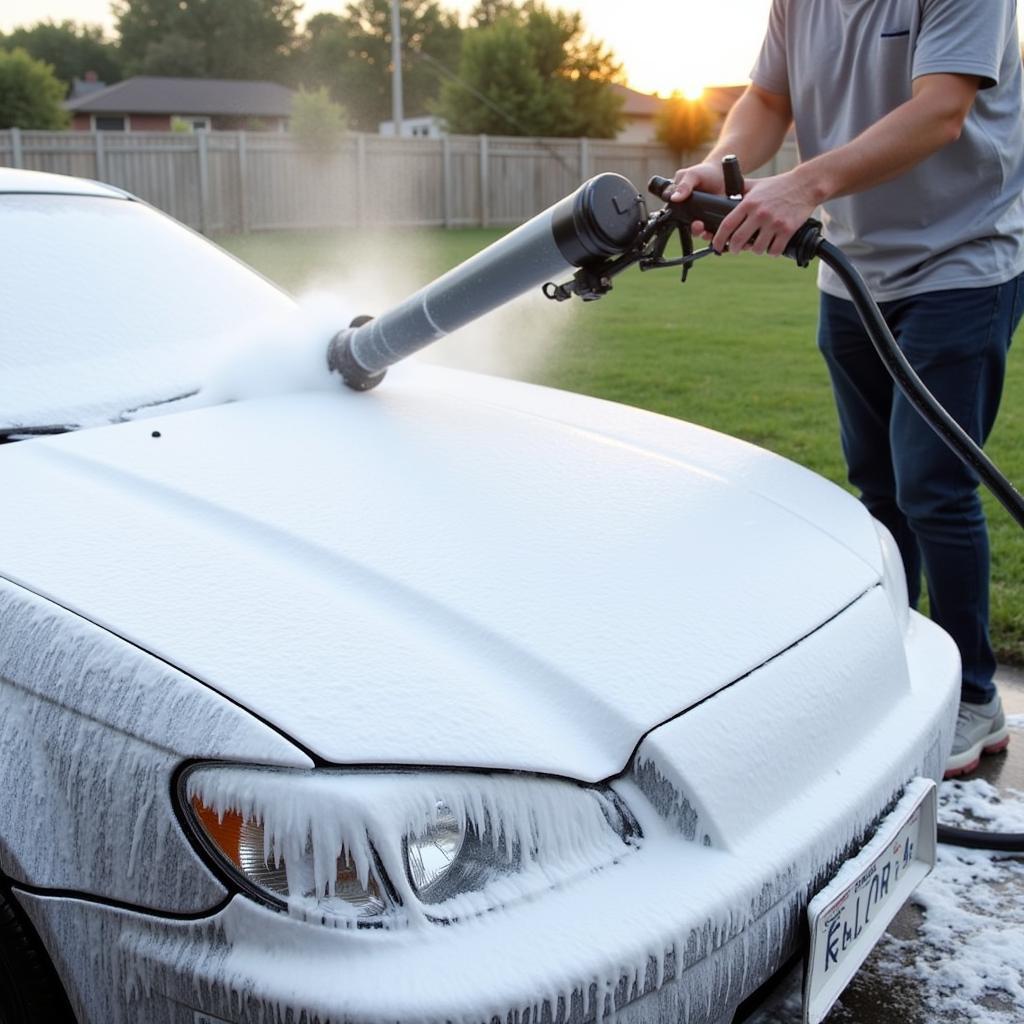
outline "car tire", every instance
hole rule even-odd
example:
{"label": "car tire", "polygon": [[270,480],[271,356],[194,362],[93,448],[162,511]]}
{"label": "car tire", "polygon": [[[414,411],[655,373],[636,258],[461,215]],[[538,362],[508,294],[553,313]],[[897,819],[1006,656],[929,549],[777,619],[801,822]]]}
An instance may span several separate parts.
{"label": "car tire", "polygon": [[60,982],[45,950],[30,922],[8,888],[0,881],[0,1024],[74,1024],[75,1020]]}

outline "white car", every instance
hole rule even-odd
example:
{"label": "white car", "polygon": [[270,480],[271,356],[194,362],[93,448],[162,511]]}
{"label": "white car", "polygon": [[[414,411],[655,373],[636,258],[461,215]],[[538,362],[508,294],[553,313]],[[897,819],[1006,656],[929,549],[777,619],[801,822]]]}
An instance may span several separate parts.
{"label": "white car", "polygon": [[407,364],[367,395],[332,385],[203,406],[197,365],[214,340],[293,315],[293,300],[217,248],[122,192],[90,181],[4,170],[0,179],[0,614],[0,1022],[114,1022],[575,1022],[580,1021],[723,1022],[810,944],[805,1016],[818,1020],[928,866],[935,789],[951,743],[959,690],[959,655],[948,636],[908,608],[902,569],[892,538],[843,490],[778,456],[694,425],[577,395],[425,365]]}

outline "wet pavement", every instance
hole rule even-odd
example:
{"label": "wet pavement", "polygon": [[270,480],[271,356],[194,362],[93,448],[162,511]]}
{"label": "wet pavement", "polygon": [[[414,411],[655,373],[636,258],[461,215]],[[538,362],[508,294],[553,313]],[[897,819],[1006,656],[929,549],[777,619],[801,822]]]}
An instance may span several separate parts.
{"label": "wet pavement", "polygon": [[[1024,972],[1021,949],[1024,921],[1024,857],[997,857],[940,847],[940,862],[933,876],[922,885],[928,912],[912,902],[905,905],[827,1018],[825,1024],[960,1024],[967,1021],[998,1024],[1024,1021]],[[1002,668],[996,678],[1012,733],[1007,751],[983,758],[980,768],[968,778],[985,780],[1000,791],[989,796],[1024,801],[1024,671]],[[803,972],[797,969],[781,987],[769,1005],[750,1018],[750,1024],[798,1024],[802,1021],[800,993]],[[1004,935],[1006,944],[1001,955],[998,941]]]}

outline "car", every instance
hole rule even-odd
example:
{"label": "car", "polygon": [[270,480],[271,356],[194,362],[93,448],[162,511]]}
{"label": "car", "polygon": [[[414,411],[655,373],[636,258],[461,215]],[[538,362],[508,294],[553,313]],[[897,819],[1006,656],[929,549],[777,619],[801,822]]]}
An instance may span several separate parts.
{"label": "car", "polygon": [[0,169],[0,782],[0,1018],[4,1021],[574,1022],[581,1021],[728,1022],[797,958],[808,956],[807,1019],[819,1019],[934,856],[934,792],[951,745],[959,692],[959,656],[949,636],[910,608],[894,540],[843,489],[772,453],[690,423],[543,387],[410,361],[365,395],[345,388],[298,344],[295,377],[275,369],[258,393],[209,386],[204,363],[221,344],[259,338],[298,315],[294,299],[201,237],[114,187],[70,177]]}

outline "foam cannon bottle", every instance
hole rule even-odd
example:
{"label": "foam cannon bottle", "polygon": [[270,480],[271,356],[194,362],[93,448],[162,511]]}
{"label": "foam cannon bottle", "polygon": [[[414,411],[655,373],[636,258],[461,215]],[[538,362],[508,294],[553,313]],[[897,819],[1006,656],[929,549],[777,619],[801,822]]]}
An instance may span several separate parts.
{"label": "foam cannon bottle", "polygon": [[368,390],[380,382],[389,366],[516,297],[570,270],[602,265],[632,247],[642,230],[647,216],[643,200],[634,185],[622,176],[606,172],[591,179],[570,195],[428,285],[378,318],[359,317],[330,342],[327,364],[354,390]]}

